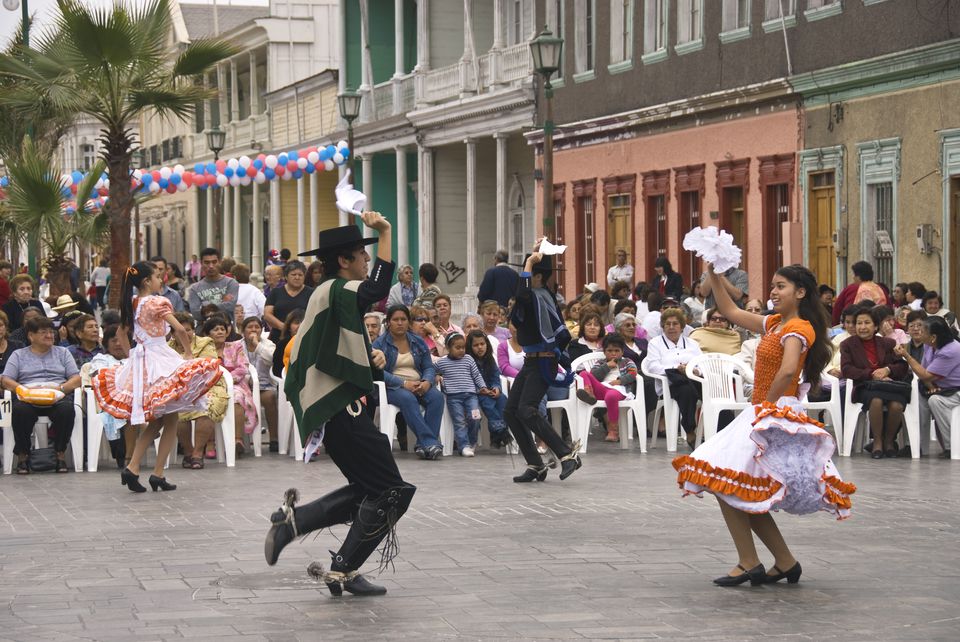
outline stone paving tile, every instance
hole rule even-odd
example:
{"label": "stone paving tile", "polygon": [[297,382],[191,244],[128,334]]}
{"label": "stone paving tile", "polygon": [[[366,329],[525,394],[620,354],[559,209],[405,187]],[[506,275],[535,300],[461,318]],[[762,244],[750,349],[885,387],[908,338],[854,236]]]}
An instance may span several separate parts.
{"label": "stone paving tile", "polygon": [[960,640],[960,551],[956,546],[960,515],[960,466],[935,459],[873,461],[863,457],[836,460],[842,475],[859,485],[852,519],[836,524],[828,515],[777,519],[805,569],[800,585],[720,589],[709,582],[734,564],[734,551],[713,498],[680,498],[663,441],[647,455],[594,441],[581,471],[561,484],[553,473],[547,483],[521,486],[509,482],[522,466],[518,459],[483,451],[475,458],[424,462],[399,454],[400,471],[420,489],[399,529],[401,552],[394,572],[379,577],[390,593],[379,599],[333,598],[303,572],[311,559],[326,560],[347,530],[340,526],[290,546],[276,567],[266,567],[261,554],[267,519],[286,487],[297,486],[308,499],[344,483],[329,459],[306,465],[276,456],[241,459],[233,470],[214,464],[199,472],[172,469],[168,475],[181,486],[173,493],[129,494],[106,466],[96,473],[0,477],[0,579],[0,640],[321,640],[498,640],[623,639]]}

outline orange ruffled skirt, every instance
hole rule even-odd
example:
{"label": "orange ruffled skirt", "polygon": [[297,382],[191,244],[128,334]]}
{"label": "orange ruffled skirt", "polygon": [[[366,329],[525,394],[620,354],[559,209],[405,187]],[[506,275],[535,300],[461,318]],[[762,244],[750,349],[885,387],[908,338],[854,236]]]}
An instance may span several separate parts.
{"label": "orange ruffled skirt", "polygon": [[856,490],[855,485],[841,479],[831,459],[836,447],[833,437],[823,429],[823,425],[806,416],[799,401],[792,397],[782,397],[777,404],[764,403],[754,407],[754,412],[744,411],[728,426],[689,455],[677,456],[672,462],[685,495],[710,492],[732,506],[749,513],[765,513],[776,509],[795,514],[807,514],[822,510],[832,513],[839,519],[848,518],[852,505],[850,497]]}
{"label": "orange ruffled skirt", "polygon": [[184,361],[175,351],[164,343],[152,343],[138,345],[132,352],[129,359],[119,366],[100,369],[91,382],[95,396],[102,410],[119,419],[130,421],[134,408],[134,377],[137,370],[134,361],[142,358],[140,370],[143,377],[141,404],[145,420],[150,421],[172,413],[206,409],[206,393],[221,379],[220,360],[213,358],[201,358]]}

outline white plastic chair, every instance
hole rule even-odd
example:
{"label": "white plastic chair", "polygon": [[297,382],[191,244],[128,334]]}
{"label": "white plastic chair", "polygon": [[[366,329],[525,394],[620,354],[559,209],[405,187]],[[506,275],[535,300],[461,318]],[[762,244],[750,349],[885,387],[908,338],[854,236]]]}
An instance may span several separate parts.
{"label": "white plastic chair", "polygon": [[[618,406],[621,410],[619,421],[620,449],[629,449],[629,440],[632,434],[633,426],[636,426],[641,453],[645,453],[647,449],[646,434],[646,422],[647,414],[642,391],[642,379],[638,379],[637,384],[638,394],[632,399],[626,399],[619,402]],[[606,409],[606,403],[599,399],[593,404],[589,405],[576,398],[576,390],[582,387],[582,379],[577,375],[569,396],[575,404],[579,404],[579,417],[576,422],[581,433],[578,437],[581,441],[581,452],[585,452],[589,430],[591,415],[594,409],[601,408]],[[578,357],[571,365],[571,369],[575,372],[591,368],[597,363],[604,360],[604,355],[600,352],[593,352]],[[629,423],[632,417],[633,423]]]}
{"label": "white plastic chair", "polygon": [[840,380],[832,375],[825,371],[821,375],[822,382],[830,384],[830,396],[828,400],[820,402],[809,402],[805,396],[801,400],[804,410],[808,415],[815,411],[824,411],[830,414],[830,424],[833,428],[835,440],[839,451],[843,442],[844,427],[843,416],[841,410],[843,403]]}
{"label": "white plastic chair", "polygon": [[[375,381],[379,404],[378,406],[380,426],[380,431],[387,436],[392,449],[394,442],[397,438],[396,417],[401,412],[399,407],[388,403],[386,386],[384,381]],[[440,429],[440,438],[444,456],[449,456],[453,454],[453,443],[455,439],[452,420],[444,397],[443,408],[443,414]]]}
{"label": "white plastic chair", "polygon": [[278,378],[271,372],[271,380],[278,385],[278,432],[279,454],[284,455],[288,453],[299,461],[303,461],[303,447],[292,406],[285,395],[284,386],[286,370],[283,371],[284,377]]}
{"label": "white plastic chair", "polygon": [[[78,387],[73,393],[73,401],[75,408],[74,426],[69,445],[73,464],[76,472],[83,472],[83,456],[84,450],[82,392]],[[2,414],[3,434],[3,474],[11,474],[13,469],[14,435],[12,425],[12,396],[10,390],[5,390],[2,397],[4,406]],[[47,428],[51,423],[48,417],[39,417],[34,427],[33,441],[35,447],[48,447]],[[38,432],[37,427],[42,427]]]}
{"label": "white plastic chair", "polygon": [[[853,392],[854,384],[852,380],[847,379],[845,385],[845,413],[843,433],[843,443],[842,456],[851,456],[860,426],[865,426],[867,419],[863,417],[864,409],[863,404],[853,401]],[[921,428],[919,424],[919,394],[917,378],[914,378],[911,383],[911,400],[904,409],[904,421],[907,432],[907,437],[911,445],[911,458],[920,458],[920,448]],[[861,444],[865,442],[865,438],[870,431],[865,429],[861,436]],[[914,443],[918,447],[913,447]]]}
{"label": "white plastic chair", "polygon": [[653,373],[648,370],[648,359],[644,359],[639,366],[643,375],[660,381],[662,389],[661,397],[654,412],[652,436],[650,446],[655,447],[660,415],[662,410],[665,418],[666,440],[666,452],[677,452],[677,442],[680,429],[680,415],[678,403],[673,400],[670,393],[669,382],[666,376]]}
{"label": "white plastic chair", "polygon": [[729,355],[717,353],[705,353],[695,357],[686,365],[685,374],[690,379],[701,383],[702,390],[700,423],[702,427],[704,441],[716,435],[720,411],[724,410],[741,411],[752,406],[752,403],[744,398],[743,389],[743,379],[745,375],[752,379],[752,371],[742,360]]}
{"label": "white plastic chair", "polygon": [[260,392],[259,377],[256,369],[251,363],[248,368],[254,405],[258,412],[258,422],[256,427],[250,437],[251,444],[254,452],[255,457],[262,457],[262,442],[263,426],[265,419],[265,412],[262,406]]}

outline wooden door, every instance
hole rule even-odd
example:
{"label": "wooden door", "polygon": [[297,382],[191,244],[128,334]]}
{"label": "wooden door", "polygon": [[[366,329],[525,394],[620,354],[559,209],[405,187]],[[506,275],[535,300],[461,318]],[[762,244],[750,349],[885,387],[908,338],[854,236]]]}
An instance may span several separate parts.
{"label": "wooden door", "polygon": [[836,287],[836,256],[833,240],[835,230],[835,197],[834,172],[811,175],[810,179],[811,185],[808,203],[808,237],[809,247],[808,266],[817,277],[819,283]]}
{"label": "wooden door", "polygon": [[947,306],[954,310],[960,307],[960,178],[952,178],[951,183],[951,195],[949,221],[949,246],[947,254],[948,258],[949,289],[945,302]]}
{"label": "wooden door", "polygon": [[607,240],[606,249],[607,266],[616,265],[616,250],[621,249],[627,250],[628,262],[633,253],[632,242],[632,199],[630,194],[616,194],[608,196],[607,211]]}
{"label": "wooden door", "polygon": [[743,187],[728,187],[723,189],[723,199],[721,205],[720,219],[722,228],[734,236],[734,242],[739,248],[743,249],[742,268],[747,269],[745,196]]}

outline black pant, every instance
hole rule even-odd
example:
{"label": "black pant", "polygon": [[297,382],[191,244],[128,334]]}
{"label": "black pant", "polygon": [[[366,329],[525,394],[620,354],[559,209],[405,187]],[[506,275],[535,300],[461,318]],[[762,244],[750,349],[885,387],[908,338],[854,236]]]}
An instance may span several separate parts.
{"label": "black pant", "polygon": [[[50,406],[37,406],[23,402],[14,397],[12,401],[12,425],[15,439],[14,454],[28,454],[31,450],[33,430],[38,418],[42,416],[50,417],[55,434],[54,445],[54,450],[59,453],[65,452],[74,428],[75,410],[72,393]],[[74,457],[81,457],[83,453],[75,453]]]}
{"label": "black pant", "polygon": [[106,291],[106,286],[96,286],[96,297],[97,305],[102,309],[106,309],[106,305],[107,303],[104,298]]}
{"label": "black pant", "polygon": [[691,435],[695,433],[696,429],[696,409],[698,401],[701,399],[702,391],[700,383],[689,379],[684,379],[669,382],[671,397],[677,402],[680,413],[680,424],[685,433]]}
{"label": "black pant", "polygon": [[358,502],[366,496],[376,498],[389,489],[406,484],[401,476],[391,451],[391,445],[385,435],[380,432],[367,414],[363,412],[352,418],[345,408],[335,415],[326,425],[324,441],[326,451],[348,481],[357,488]]}
{"label": "black pant", "polygon": [[539,406],[549,386],[541,371],[541,366],[549,373],[557,373],[557,361],[555,357],[541,357],[527,356],[522,367],[511,387],[504,413],[505,420],[513,435],[522,454],[528,465],[542,467],[543,463],[536,446],[530,434],[530,430],[544,441],[557,457],[567,456],[571,451],[547,421],[539,415]]}

